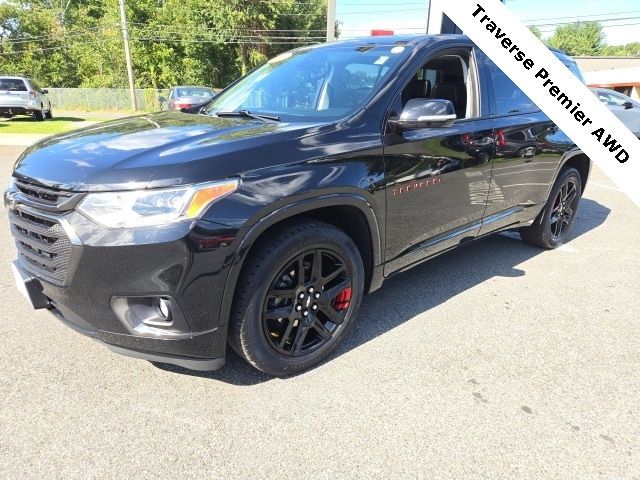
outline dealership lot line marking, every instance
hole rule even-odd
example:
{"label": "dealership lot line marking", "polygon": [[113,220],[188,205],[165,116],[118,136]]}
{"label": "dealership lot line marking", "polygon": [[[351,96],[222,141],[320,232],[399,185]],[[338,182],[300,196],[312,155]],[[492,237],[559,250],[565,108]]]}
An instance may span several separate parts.
{"label": "dealership lot line marking", "polygon": [[595,186],[601,188],[612,190],[620,192],[621,191],[620,189],[613,186],[604,185],[596,182],[589,182],[589,186]]}
{"label": "dealership lot line marking", "polygon": [[557,250],[562,252],[569,253],[576,253],[580,252],[574,247],[568,244],[564,244],[557,248]]}
{"label": "dealership lot line marking", "polygon": [[461,0],[454,2],[442,0],[433,0],[478,46],[501,69],[529,96],[560,129],[566,133],[595,164],[599,166],[610,179],[640,207],[640,140],[543,44],[528,30],[510,10],[497,0]]}

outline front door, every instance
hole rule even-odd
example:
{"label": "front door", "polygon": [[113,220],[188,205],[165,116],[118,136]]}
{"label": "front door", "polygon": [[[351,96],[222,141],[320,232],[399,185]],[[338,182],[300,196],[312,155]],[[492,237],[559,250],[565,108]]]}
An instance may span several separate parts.
{"label": "front door", "polygon": [[481,105],[474,92],[479,92],[473,56],[470,50],[456,50],[441,53],[427,61],[405,88],[393,107],[391,115],[397,113],[410,98],[426,98],[450,100],[454,105],[458,119],[449,127],[430,128],[386,134],[384,152],[386,180],[387,213],[386,220],[386,274],[405,267],[443,250],[475,237],[480,228],[490,187],[492,159],[496,156],[492,122],[481,116]]}
{"label": "front door", "polygon": [[484,212],[490,184],[491,164],[494,154],[493,130],[483,119],[456,123],[450,128],[419,130],[405,133],[396,139],[397,143],[385,147],[385,164],[387,183],[387,228],[386,232],[388,271],[402,268],[444,249],[475,237],[478,232]]}

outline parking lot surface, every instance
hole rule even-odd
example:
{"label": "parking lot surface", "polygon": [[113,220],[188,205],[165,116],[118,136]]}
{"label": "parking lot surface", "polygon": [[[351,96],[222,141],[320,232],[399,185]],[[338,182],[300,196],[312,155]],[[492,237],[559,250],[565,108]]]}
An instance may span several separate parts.
{"label": "parking lot surface", "polygon": [[[366,299],[354,329],[335,355],[314,370],[288,379],[274,379],[257,373],[231,353],[223,370],[202,374],[119,356],[62,325],[46,312],[32,310],[14,287],[9,264],[16,254],[5,219],[0,222],[0,478],[386,478],[402,477],[445,478],[640,479],[640,211],[596,169],[581,205],[570,243],[552,252],[525,245],[514,234],[501,234],[468,245],[390,279],[383,288]],[[20,147],[0,146],[0,181],[5,185]]]}

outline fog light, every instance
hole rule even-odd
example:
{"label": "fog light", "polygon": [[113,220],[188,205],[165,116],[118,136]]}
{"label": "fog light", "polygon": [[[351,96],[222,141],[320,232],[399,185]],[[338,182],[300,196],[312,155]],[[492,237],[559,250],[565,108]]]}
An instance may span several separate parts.
{"label": "fog light", "polygon": [[159,298],[158,301],[158,308],[160,313],[164,318],[165,320],[170,321],[171,319],[171,303],[169,299],[163,298]]}

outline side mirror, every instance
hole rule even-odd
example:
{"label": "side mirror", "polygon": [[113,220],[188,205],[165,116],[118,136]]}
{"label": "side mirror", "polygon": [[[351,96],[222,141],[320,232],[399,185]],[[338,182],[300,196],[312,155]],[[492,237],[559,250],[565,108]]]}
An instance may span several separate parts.
{"label": "side mirror", "polygon": [[623,105],[625,109],[629,109],[634,108],[634,104],[632,102],[628,101],[626,101]]}
{"label": "side mirror", "polygon": [[49,93],[48,89],[44,88],[46,89],[42,89],[42,93],[44,94],[48,94]]}
{"label": "side mirror", "polygon": [[416,98],[408,101],[402,111],[400,117],[390,118],[388,123],[397,131],[411,130],[434,127],[449,127],[457,118],[454,107],[451,101],[440,99],[434,99]]}

